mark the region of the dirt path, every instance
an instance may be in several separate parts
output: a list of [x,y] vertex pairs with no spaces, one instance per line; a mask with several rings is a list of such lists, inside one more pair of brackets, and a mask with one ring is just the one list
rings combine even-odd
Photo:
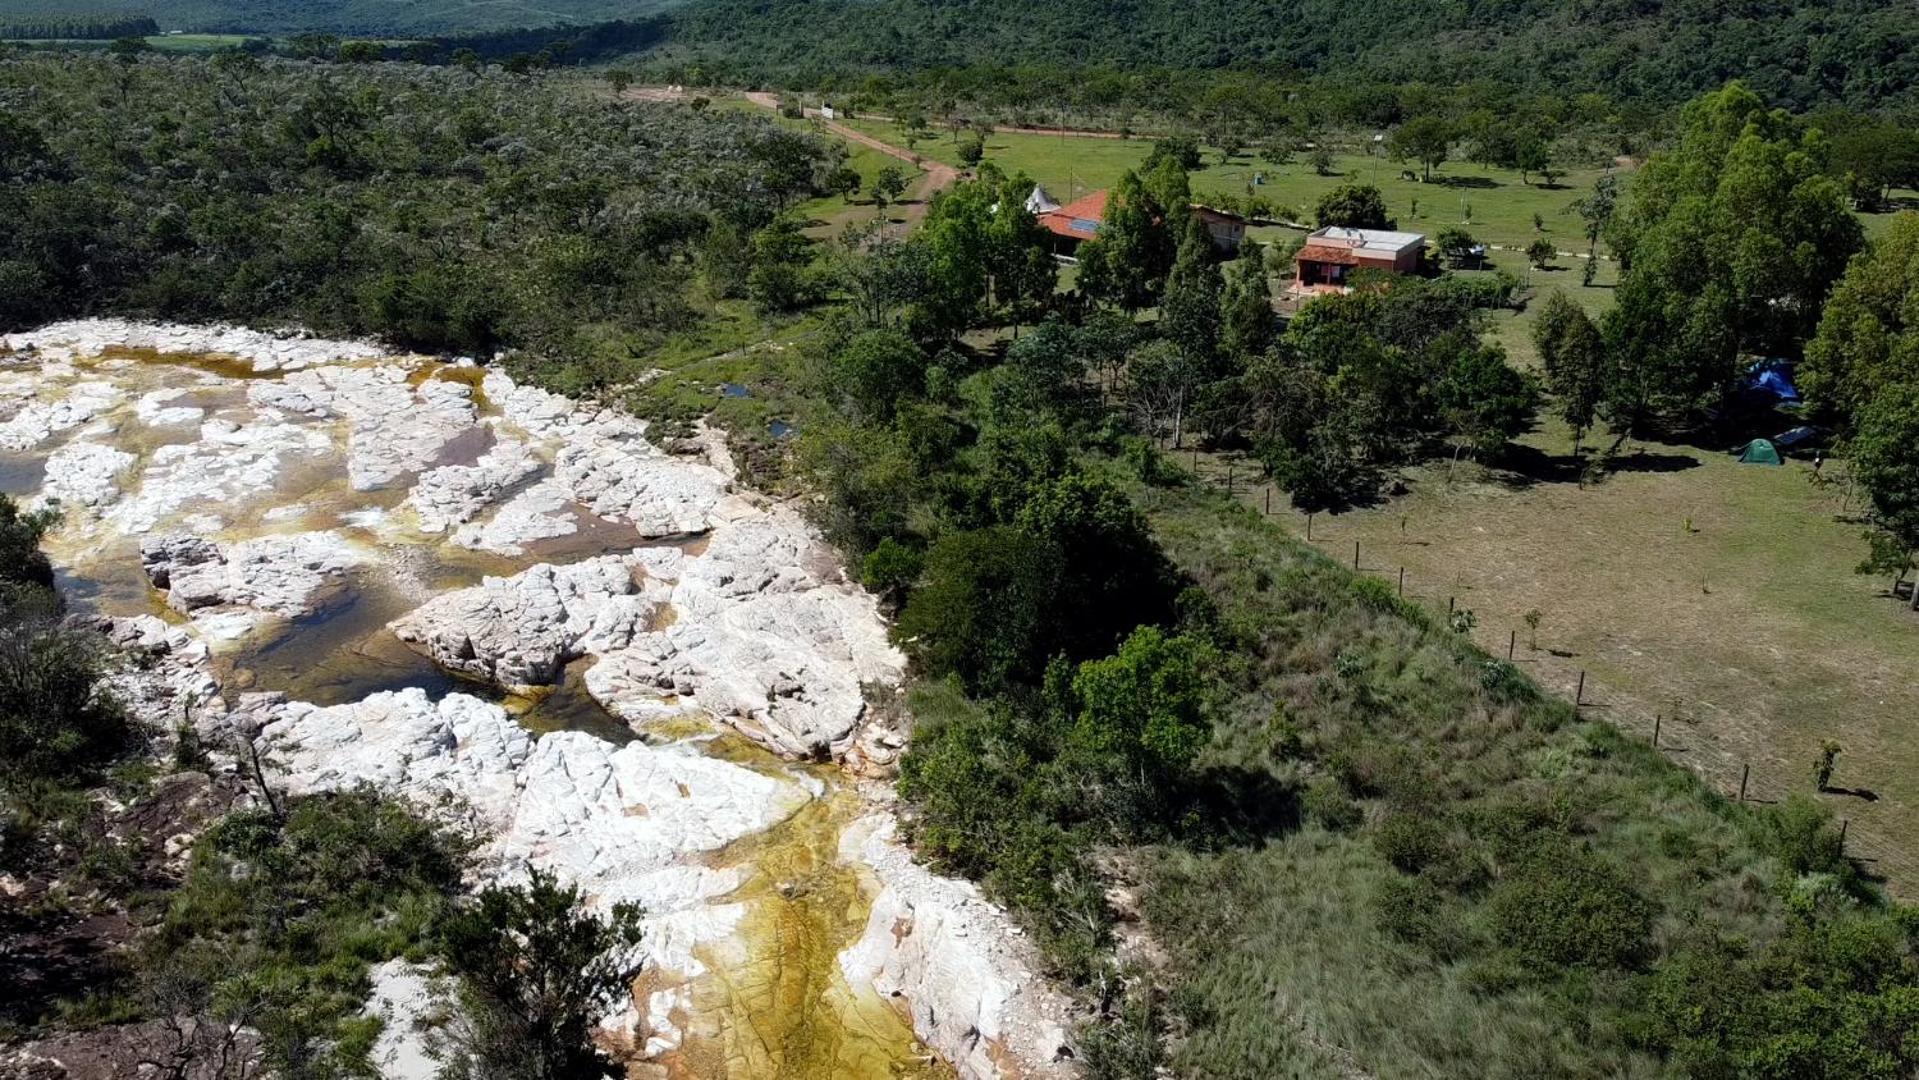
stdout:
[[[816,109],[804,109],[806,118],[819,120],[828,131],[843,139],[878,151],[912,165],[924,173],[909,199],[898,204],[906,221],[915,222],[924,216],[926,205],[933,195],[957,182],[961,173],[953,167],[855,130],[839,122],[822,118]],[[777,110],[779,102],[773,93],[761,91],[746,91],[743,96],[749,101],[765,108]]]

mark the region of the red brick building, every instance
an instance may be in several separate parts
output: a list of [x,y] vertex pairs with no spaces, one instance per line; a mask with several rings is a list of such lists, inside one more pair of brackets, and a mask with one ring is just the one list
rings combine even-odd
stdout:
[[1295,257],[1295,292],[1347,291],[1346,279],[1355,270],[1367,268],[1396,273],[1412,273],[1418,270],[1426,239],[1419,233],[1337,227],[1326,227],[1312,233]]

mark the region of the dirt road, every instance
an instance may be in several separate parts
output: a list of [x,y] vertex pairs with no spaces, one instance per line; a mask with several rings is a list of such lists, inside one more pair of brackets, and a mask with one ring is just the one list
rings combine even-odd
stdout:
[[[870,148],[908,163],[923,171],[923,176],[909,198],[898,205],[907,221],[916,221],[924,215],[926,204],[934,194],[954,184],[960,177],[959,169],[920,155],[908,149],[890,144],[835,121],[822,118],[816,109],[805,109],[804,114],[807,118],[820,120],[827,130],[844,140]],[[762,91],[747,91],[743,96],[752,103],[770,109],[778,109],[778,101],[774,94]]]

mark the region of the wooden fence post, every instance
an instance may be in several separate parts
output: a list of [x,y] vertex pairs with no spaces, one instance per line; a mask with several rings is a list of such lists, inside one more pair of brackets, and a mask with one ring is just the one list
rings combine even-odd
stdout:
[[1513,661],[1516,645],[1516,629],[1509,632],[1509,638],[1508,661]]
[[1312,528],[1314,517],[1313,513],[1309,511],[1306,521],[1306,540],[1310,542],[1312,538]]
[[1659,748],[1661,732],[1662,720],[1660,715],[1656,713],[1655,720],[1655,728],[1652,743],[1655,748]]
[[1578,675],[1578,681],[1575,696],[1575,707],[1583,707],[1583,690],[1586,674],[1582,668]]
[[1405,569],[1403,566],[1399,568],[1398,581],[1398,595],[1403,598],[1404,592]]
[[1360,562],[1360,541],[1354,540],[1353,568],[1356,572],[1359,568]]
[[1849,819],[1842,819],[1842,823],[1839,838],[1839,848],[1842,856],[1844,853],[1849,823]]
[[1746,799],[1748,784],[1750,773],[1750,765],[1748,761],[1743,767],[1738,799],[1739,803],[1744,803]]
[[1271,502],[1272,488],[1268,487],[1265,492],[1264,510],[1263,513],[1269,516],[1271,513]]

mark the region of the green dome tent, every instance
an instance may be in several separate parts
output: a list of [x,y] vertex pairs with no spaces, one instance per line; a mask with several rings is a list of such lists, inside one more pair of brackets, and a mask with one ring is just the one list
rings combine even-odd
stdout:
[[1772,442],[1760,437],[1749,442],[1737,452],[1737,459],[1743,463],[1779,465],[1783,464],[1780,454]]

